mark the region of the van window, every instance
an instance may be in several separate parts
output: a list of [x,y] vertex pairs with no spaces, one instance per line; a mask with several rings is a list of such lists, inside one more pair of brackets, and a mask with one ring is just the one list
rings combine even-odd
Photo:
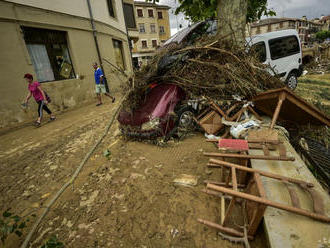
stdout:
[[258,60],[262,63],[266,61],[266,49],[265,42],[262,41],[252,45],[250,50],[252,53],[257,55]]
[[298,40],[296,36],[286,36],[288,37],[283,37],[269,40],[269,44],[271,56],[271,59],[274,60],[288,56],[296,54],[300,52],[300,49]]

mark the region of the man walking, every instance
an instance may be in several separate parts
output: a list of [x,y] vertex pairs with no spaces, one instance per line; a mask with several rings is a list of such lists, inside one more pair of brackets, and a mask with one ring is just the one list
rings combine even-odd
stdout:
[[96,62],[94,64],[93,62],[94,73],[96,88],[96,93],[98,101],[99,102],[95,105],[98,106],[102,105],[101,93],[111,98],[113,104],[115,101],[115,97],[111,96],[110,94],[106,92],[105,83],[105,81],[102,69],[100,68]]

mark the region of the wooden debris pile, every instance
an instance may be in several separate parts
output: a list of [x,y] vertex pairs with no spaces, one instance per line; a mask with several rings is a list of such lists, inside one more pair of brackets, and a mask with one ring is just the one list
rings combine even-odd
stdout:
[[[183,88],[191,97],[197,97],[206,96],[211,99],[215,100],[232,99],[232,95],[238,95],[244,98],[250,98],[263,91],[285,86],[279,79],[270,75],[271,68],[259,62],[257,58],[253,52],[249,52],[244,48],[230,48],[219,41],[204,43],[200,43],[194,46],[182,48],[177,47],[166,50],[161,50],[148,65],[144,66],[141,70],[135,73],[134,89],[129,97],[130,101],[126,103],[133,108],[143,99],[145,90],[148,84],[156,82],[160,83],[164,82],[176,84]],[[125,87],[132,87],[132,84]]]

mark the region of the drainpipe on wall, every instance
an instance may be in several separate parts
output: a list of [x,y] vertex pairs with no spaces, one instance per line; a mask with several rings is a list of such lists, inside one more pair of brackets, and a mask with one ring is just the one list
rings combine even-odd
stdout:
[[[97,52],[99,63],[100,66],[103,72],[103,73],[105,77],[105,72],[102,63],[102,59],[98,43],[97,34],[97,32],[94,21],[92,10],[90,2],[90,0],[87,0],[88,10],[89,10],[90,18],[93,34],[94,39]],[[109,88],[106,80],[105,83],[105,87],[107,92],[109,93]]]

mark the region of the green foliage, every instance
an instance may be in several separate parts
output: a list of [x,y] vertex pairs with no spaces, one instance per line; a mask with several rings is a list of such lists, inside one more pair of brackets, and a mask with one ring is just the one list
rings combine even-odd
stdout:
[[0,219],[0,229],[1,241],[4,246],[5,242],[5,241],[9,235],[13,233],[19,237],[23,236],[22,235],[22,231],[26,226],[26,222],[30,221],[29,220],[23,221],[23,218],[10,212],[10,209],[7,209],[7,210],[3,212],[2,216]]
[[62,242],[58,241],[57,237],[55,236],[53,236],[49,238],[44,245],[43,245],[39,248],[64,248],[64,244]]
[[[180,6],[176,10],[175,14],[182,12],[193,22],[200,21],[210,18],[215,18],[217,15],[217,8],[218,0],[179,0]],[[267,0],[248,0],[247,17],[247,22],[253,22],[259,20],[263,15],[268,16],[275,16],[276,14],[274,11],[267,8]]]
[[330,38],[330,31],[327,31],[323,30],[325,31],[320,31],[316,33],[316,39],[321,40],[319,41],[324,41],[325,39]]

